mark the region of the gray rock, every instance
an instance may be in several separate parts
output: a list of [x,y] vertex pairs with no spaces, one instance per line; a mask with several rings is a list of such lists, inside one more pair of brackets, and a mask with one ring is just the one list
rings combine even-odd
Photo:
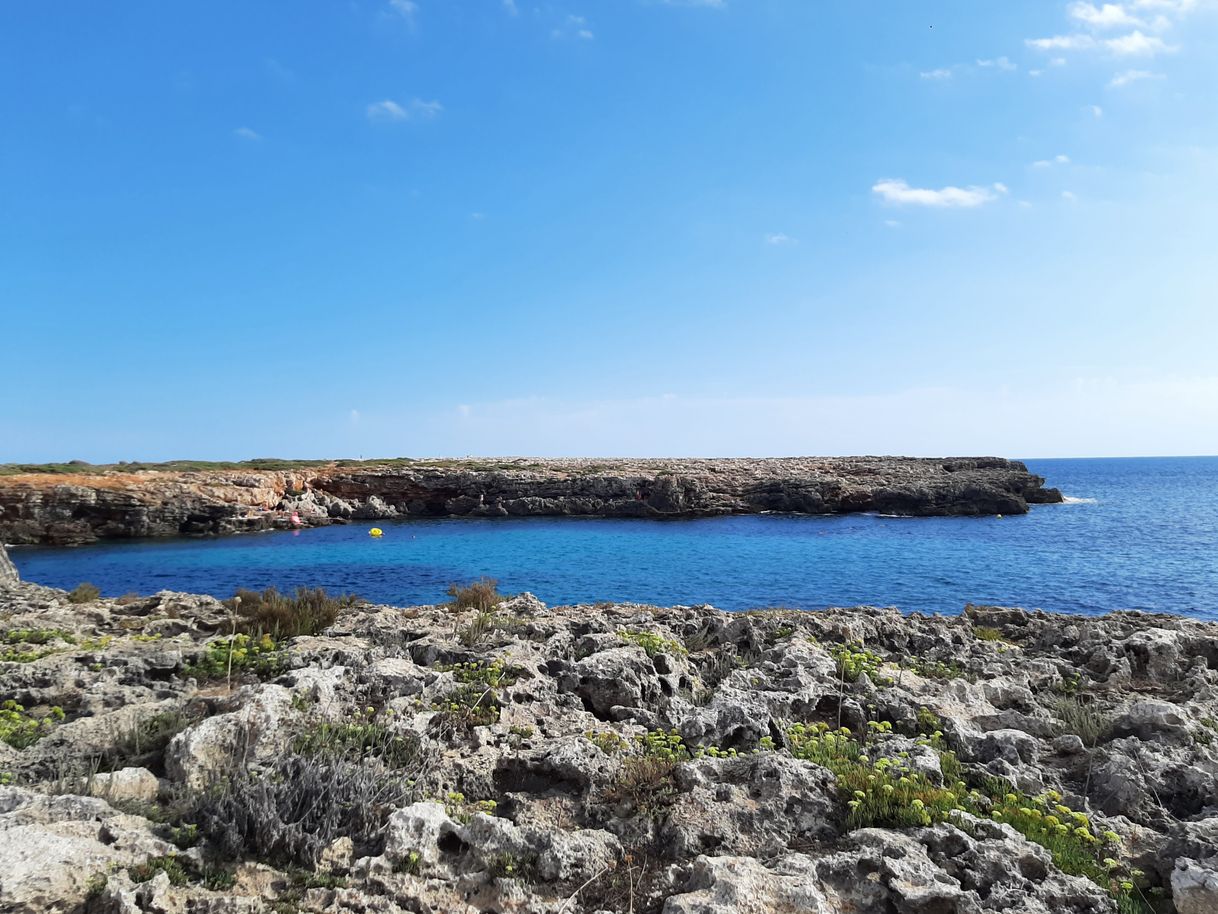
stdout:
[[0,542],[0,585],[11,584],[19,583],[19,575],[15,566],[9,557],[2,542]]
[[1172,899],[1176,909],[1176,914],[1213,914],[1218,911],[1218,857],[1204,863],[1185,858],[1177,860],[1171,876]]

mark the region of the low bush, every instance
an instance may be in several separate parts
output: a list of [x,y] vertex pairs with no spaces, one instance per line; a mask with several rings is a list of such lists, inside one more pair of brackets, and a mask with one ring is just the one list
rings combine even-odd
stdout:
[[837,674],[843,681],[856,682],[862,674],[866,673],[872,681],[879,685],[888,685],[892,681],[877,673],[885,661],[878,655],[866,649],[860,644],[834,644],[828,648],[829,652],[837,662]]
[[316,866],[324,849],[339,838],[350,837],[360,856],[379,852],[387,820],[394,810],[414,800],[417,769],[393,769],[347,753],[320,751],[307,754],[288,752],[274,759],[267,770],[238,769],[192,797],[183,818],[198,824],[200,831],[221,853],[233,859],[254,858],[278,865]]
[[244,632],[231,637],[213,640],[207,644],[204,654],[196,661],[183,667],[183,674],[188,678],[195,678],[201,681],[212,681],[226,678],[230,673],[241,675],[251,673],[261,678],[270,678],[282,672],[285,666],[285,661],[277,643],[269,634],[264,634],[257,640]]
[[341,724],[322,722],[310,726],[293,741],[293,749],[301,755],[352,759],[377,759],[391,769],[416,767],[424,756],[420,739],[413,732],[402,735],[394,732],[388,725],[393,716],[391,711],[384,712],[378,720],[374,709],[368,709],[365,720]]
[[663,653],[675,656],[685,656],[688,652],[685,646],[675,640],[653,632],[620,630],[617,635],[623,640],[638,645],[651,657]]
[[240,589],[225,605],[236,611],[240,618],[240,627],[244,633],[258,635],[267,633],[277,640],[304,635],[316,635],[334,623],[341,612],[357,604],[360,599],[352,594],[330,596],[324,588],[312,588],[298,587],[290,597],[273,587],[261,591]]
[[0,740],[19,750],[34,744],[64,719],[65,715],[63,709],[57,706],[51,707],[45,715],[35,715],[27,712],[24,706],[11,699],[0,704]]
[[94,585],[87,582],[83,582],[69,592],[67,598],[70,603],[75,604],[81,604],[91,602],[100,598],[100,590]]
[[498,580],[487,577],[483,577],[467,585],[450,584],[447,593],[452,599],[448,607],[457,611],[472,609],[487,613],[508,597],[498,592]]
[[1058,729],[1061,734],[1076,734],[1087,747],[1095,746],[1111,725],[1111,720],[1092,703],[1077,695],[1060,695],[1051,702],[1050,709],[1060,723]]

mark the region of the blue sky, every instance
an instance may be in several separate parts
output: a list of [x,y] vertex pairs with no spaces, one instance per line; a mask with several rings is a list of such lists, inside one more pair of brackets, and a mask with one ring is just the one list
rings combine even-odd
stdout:
[[1122,4],[735,0],[514,0],[363,0],[314,4],[130,2],[5,5],[0,14],[0,301],[3,336],[0,460],[230,458],[274,455],[964,453],[1048,456],[1218,453],[1218,5],[1210,0],[1128,0]]

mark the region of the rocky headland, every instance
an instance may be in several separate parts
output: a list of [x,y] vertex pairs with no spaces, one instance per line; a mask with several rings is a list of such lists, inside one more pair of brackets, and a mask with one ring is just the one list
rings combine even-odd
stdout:
[[0,589],[0,910],[8,913],[191,914],[399,914],[487,912],[685,914],[983,914],[1214,914],[1218,901],[1218,624],[1125,612],[1094,618],[976,606],[955,617],[910,615],[876,608],[728,613],[709,607],[617,605],[549,607],[527,594],[504,599],[483,584],[456,592],[452,605],[400,607],[246,593],[240,603],[174,592],[114,600],[22,583],[6,571]]
[[399,460],[383,462],[282,463],[282,468],[266,469],[256,465],[178,466],[61,466],[54,472],[8,467],[0,476],[0,543],[80,544],[103,538],[220,534],[393,517],[570,515],[616,517],[688,517],[771,512],[814,514],[869,512],[919,516],[1025,514],[1030,503],[1061,502],[1061,494],[1020,462],[996,458],[940,458],[851,457],[833,458],[593,460],[589,459]]

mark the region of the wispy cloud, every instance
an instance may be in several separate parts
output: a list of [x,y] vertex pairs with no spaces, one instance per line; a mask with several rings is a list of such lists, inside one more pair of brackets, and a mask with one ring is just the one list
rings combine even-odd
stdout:
[[369,120],[384,122],[404,121],[414,119],[430,119],[435,117],[444,110],[440,101],[427,101],[417,98],[413,98],[404,105],[390,99],[383,100],[369,104],[366,109],[366,114]]
[[938,68],[932,70],[920,72],[920,78],[927,80],[944,80],[951,79],[953,75],[952,70],[945,68]]
[[1070,164],[1070,157],[1064,154],[1059,154],[1050,159],[1038,160],[1032,163],[1032,167],[1037,168],[1050,168],[1056,165],[1063,165]]
[[502,0],[503,7],[508,14],[512,16],[517,16],[519,11],[515,0]]
[[1018,65],[1011,61],[1005,56],[992,59],[976,59],[976,66],[983,68],[991,68],[1006,71],[1013,71],[1018,69]]
[[797,239],[779,231],[778,233],[770,233],[765,235],[765,241],[767,245],[776,246],[789,246],[797,243]]
[[999,182],[990,186],[975,186],[963,187],[949,186],[937,189],[911,187],[904,179],[882,179],[873,184],[872,191],[886,203],[896,205],[913,205],[944,208],[972,208],[991,202],[1007,192],[1007,187]]
[[1097,120],[1102,118],[1104,113],[1102,106],[1092,104],[1090,105],[1084,106],[1083,110],[1091,114],[1093,118],[1097,119]]
[[1138,81],[1152,79],[1161,79],[1164,75],[1145,70],[1130,69],[1114,75],[1108,85],[1113,88],[1119,88],[1127,86]]
[[561,27],[556,27],[551,30],[551,38],[558,40],[569,38],[574,38],[582,40],[591,40],[595,37],[586,18],[582,16],[568,15]]
[[253,142],[257,142],[262,140],[262,136],[251,128],[245,126],[234,129],[233,134],[241,139]]
[[1025,43],[1030,47],[1039,50],[1077,50],[1090,49],[1096,47],[1096,39],[1089,34],[1058,35],[1044,38],[1026,39]]

